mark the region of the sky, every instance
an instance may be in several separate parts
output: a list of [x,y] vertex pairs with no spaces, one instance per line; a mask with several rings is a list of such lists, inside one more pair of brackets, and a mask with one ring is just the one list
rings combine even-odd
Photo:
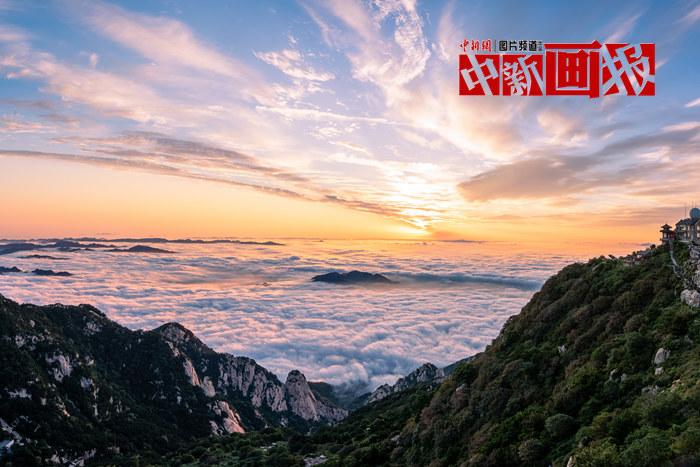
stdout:
[[[509,240],[657,240],[659,224],[676,221],[690,204],[700,201],[700,3],[693,1],[579,2],[432,1],[392,0],[371,2],[302,0],[281,2],[155,1],[0,1],[0,236],[7,238],[94,235],[374,238]],[[458,95],[458,56],[463,38],[506,38],[564,42],[652,42],[656,44],[656,97],[482,97]]]

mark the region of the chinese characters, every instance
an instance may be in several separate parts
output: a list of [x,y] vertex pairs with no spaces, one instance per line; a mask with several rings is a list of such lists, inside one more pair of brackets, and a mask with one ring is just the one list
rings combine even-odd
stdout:
[[639,44],[600,44],[597,40],[590,43],[545,43],[533,40],[504,40],[494,41],[490,40],[465,40],[459,45],[465,53],[459,56],[459,95],[539,96],[546,95],[580,95],[595,98],[609,95],[655,96],[655,47],[653,43]]

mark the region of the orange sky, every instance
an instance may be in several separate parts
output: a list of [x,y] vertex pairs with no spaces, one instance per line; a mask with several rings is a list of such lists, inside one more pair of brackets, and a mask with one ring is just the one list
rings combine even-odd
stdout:
[[[458,45],[466,33],[485,38],[522,31],[522,21],[489,4],[468,15],[452,2],[389,2],[384,4],[345,2],[291,3],[261,12],[256,4],[241,3],[221,11],[182,4],[180,9],[147,2],[129,7],[106,1],[66,2],[0,8],[0,237],[96,236],[388,238],[554,241],[657,242],[659,224],[675,222],[700,194],[700,100],[697,93],[699,50],[691,44],[699,32],[700,6],[688,4],[642,8],[634,15],[606,6],[607,18],[573,4],[533,5],[539,39],[579,42],[592,39],[656,44],[657,83],[655,97],[518,97],[458,95]],[[562,27],[560,18],[582,18]]]
[[72,163],[46,164],[38,160],[0,158],[0,182],[4,195],[2,201],[3,215],[0,219],[0,230],[8,238],[68,236],[146,236],[191,237],[223,236],[265,238],[287,237],[352,238],[474,239],[481,240],[567,241],[578,240],[608,242],[652,242],[657,240],[657,222],[626,224],[619,220],[610,225],[596,217],[586,220],[573,218],[552,222],[546,217],[496,220],[484,219],[439,225],[432,229],[420,229],[400,221],[327,203],[295,200],[213,182],[121,170],[113,170]]

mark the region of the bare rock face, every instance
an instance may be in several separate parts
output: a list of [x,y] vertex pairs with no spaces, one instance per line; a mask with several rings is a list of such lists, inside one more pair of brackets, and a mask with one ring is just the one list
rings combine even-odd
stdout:
[[[110,421],[119,417],[120,434],[129,438],[130,445],[137,446],[141,443],[166,449],[169,442],[214,434],[242,433],[267,427],[284,426],[306,431],[320,424],[334,423],[347,416],[347,411],[340,408],[321,391],[311,386],[300,372],[292,372],[286,384],[252,359],[216,352],[200,341],[193,333],[177,323],[170,323],[150,331],[132,331],[110,320],[96,309],[86,305],[74,306],[54,305],[44,306],[22,305],[0,296],[0,347],[6,359],[0,383],[0,399],[12,400],[11,404],[0,404],[0,432],[17,433],[16,440],[32,440],[39,431],[55,455],[61,458],[79,459],[83,451],[97,446],[111,446],[117,436]],[[86,429],[92,430],[84,445],[79,444]]]
[[687,289],[681,292],[681,301],[689,306],[696,308],[700,308],[700,291]]
[[682,302],[694,308],[700,308],[700,247],[694,246],[690,246],[690,258],[691,264],[694,264],[695,269],[690,279],[692,283],[688,285],[687,289],[682,291],[681,296]]
[[285,384],[285,388],[289,402],[290,409],[296,414],[305,419],[318,419],[318,415],[316,409],[316,399],[309,386],[304,375],[297,370],[295,370],[289,373]]
[[222,418],[220,423],[211,420],[212,433],[217,435],[233,433],[245,433],[245,430],[242,425],[241,419],[237,412],[231,408],[227,402],[219,400],[215,402],[210,406],[213,413]]
[[334,422],[341,420],[347,416],[347,411],[343,409],[329,405],[322,401],[318,400],[312,391],[304,375],[297,370],[293,370],[288,375],[285,385],[284,384],[289,408],[292,412],[305,420],[312,420],[316,421],[323,420]]
[[190,359],[186,358],[185,357],[183,365],[184,371],[189,380],[191,385],[196,386],[200,386],[201,383],[198,375]]
[[667,360],[670,355],[670,351],[666,349],[663,348],[659,348],[656,353],[654,357],[653,363],[658,366],[662,364]]
[[437,367],[430,363],[426,363],[404,377],[399,379],[393,386],[386,384],[379,387],[369,396],[366,403],[370,403],[378,401],[385,398],[390,395],[399,392],[404,391],[420,384],[439,383],[444,379],[445,375],[444,370]]
[[154,330],[154,331],[161,335],[176,346],[182,345],[191,342],[203,346],[203,345],[191,331],[178,323],[168,323]]
[[274,412],[286,412],[288,408],[286,403],[283,385],[274,375],[258,365],[254,360],[244,357],[235,357],[228,355],[223,355],[218,364],[218,373],[215,386],[219,392],[225,393],[229,392],[234,393],[239,392],[248,398],[254,407],[258,408],[267,406]]
[[56,381],[61,382],[68,376],[72,373],[73,369],[71,364],[70,357],[66,356],[62,354],[57,354],[53,355],[44,357],[47,364],[52,365],[53,369],[53,375]]
[[[306,422],[332,423],[347,417],[347,411],[316,397],[303,374],[297,371],[291,372],[285,385],[276,376],[249,358],[216,353],[201,342],[193,333],[177,323],[169,323],[155,330],[167,340],[173,356],[181,360],[185,376],[191,385],[201,388],[205,395],[210,398],[235,399],[243,397],[256,409],[267,409],[262,412],[277,414],[280,419],[288,418],[290,412]],[[212,424],[212,432],[226,432],[226,427],[220,424]],[[260,419],[261,423],[268,424],[271,420]]]
[[410,373],[405,378],[400,378],[394,386],[395,391],[402,391],[414,386],[417,384],[425,383],[442,380],[444,377],[444,372],[431,363],[425,363],[417,369]]
[[383,399],[387,397],[393,393],[393,386],[387,384],[383,384],[373,391],[367,400],[367,403],[372,403]]

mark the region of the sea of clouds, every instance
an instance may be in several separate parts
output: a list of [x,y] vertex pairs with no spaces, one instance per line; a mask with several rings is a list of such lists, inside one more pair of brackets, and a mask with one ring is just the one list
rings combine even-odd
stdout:
[[[367,390],[398,379],[426,361],[441,367],[480,351],[497,335],[506,318],[518,312],[545,280],[570,261],[589,258],[586,254],[565,254],[512,244],[429,242],[285,240],[283,245],[209,244],[157,244],[152,246],[174,250],[173,254],[128,253],[87,250],[65,252],[46,250],[0,255],[0,266],[16,266],[25,272],[38,268],[72,272],[71,277],[42,277],[26,273],[0,274],[0,293],[16,301],[36,303],[93,304],[122,325],[132,328],[150,329],[171,321],[181,322],[215,350],[252,357],[283,379],[289,370],[300,369],[309,379],[339,384],[350,383]],[[332,271],[378,271],[398,283],[387,287],[360,287],[311,282],[312,276]],[[25,258],[38,253],[61,259]]]

